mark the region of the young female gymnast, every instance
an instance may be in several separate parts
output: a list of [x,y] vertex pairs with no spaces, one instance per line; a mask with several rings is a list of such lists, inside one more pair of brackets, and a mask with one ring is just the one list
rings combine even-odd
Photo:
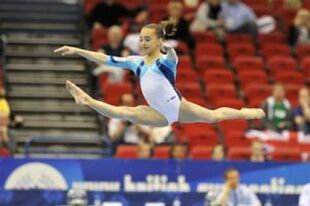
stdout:
[[165,22],[162,24],[150,24],[143,27],[140,33],[139,47],[143,56],[130,56],[125,58],[109,56],[105,54],[89,51],[74,47],[68,46],[60,47],[54,51],[64,56],[69,55],[78,55],[86,58],[99,64],[104,64],[123,68],[127,68],[134,72],[139,80],[142,92],[149,106],[142,105],[135,107],[114,106],[94,99],[70,81],[66,81],[66,87],[75,99],[76,103],[89,106],[104,116],[111,118],[119,118],[130,121],[134,123],[160,127],[169,125],[177,121],[182,123],[205,122],[212,123],[229,119],[259,119],[265,116],[263,110],[259,109],[244,108],[240,110],[225,107],[212,110],[207,109],[203,107],[186,100],[178,91],[175,87],[176,73],[178,58],[174,49],[168,46],[163,44],[165,35],[174,31],[173,23]]

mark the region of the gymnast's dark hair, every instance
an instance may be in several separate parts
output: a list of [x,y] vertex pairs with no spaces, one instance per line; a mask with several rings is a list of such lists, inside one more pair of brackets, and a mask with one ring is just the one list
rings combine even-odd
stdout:
[[143,28],[147,28],[154,29],[158,38],[163,38],[173,36],[176,32],[177,31],[175,23],[174,24],[173,20],[164,20],[157,24],[149,24],[143,27]]

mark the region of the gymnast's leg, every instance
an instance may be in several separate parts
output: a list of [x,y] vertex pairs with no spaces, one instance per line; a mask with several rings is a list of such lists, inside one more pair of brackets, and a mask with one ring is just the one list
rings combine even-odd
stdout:
[[167,126],[168,122],[164,116],[155,110],[148,106],[143,105],[135,107],[118,106],[114,106],[100,101],[98,101],[92,98],[82,90],[70,81],[66,81],[66,86],[68,90],[75,99],[76,103],[79,104],[86,105],[90,107],[95,110],[102,115],[111,118],[118,118],[130,121],[130,122],[152,126],[160,127]]
[[186,100],[183,97],[181,101],[181,106],[180,110],[179,119],[180,122],[188,123],[193,122],[205,122],[212,123],[224,120],[233,119],[260,119],[264,117],[265,115],[262,109],[258,109],[244,108],[240,110],[226,107],[219,108],[214,110],[210,110],[198,105]]

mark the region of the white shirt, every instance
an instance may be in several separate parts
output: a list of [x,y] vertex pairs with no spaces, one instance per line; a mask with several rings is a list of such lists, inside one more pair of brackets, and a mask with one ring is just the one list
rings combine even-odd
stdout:
[[297,205],[302,206],[309,206],[310,204],[310,183],[309,183],[304,186],[299,198],[299,204]]

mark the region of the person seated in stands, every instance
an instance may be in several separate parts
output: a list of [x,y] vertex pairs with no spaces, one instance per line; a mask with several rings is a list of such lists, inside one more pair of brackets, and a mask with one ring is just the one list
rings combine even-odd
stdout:
[[294,121],[298,131],[301,131],[305,133],[306,134],[310,134],[310,96],[309,89],[305,87],[299,90],[299,104],[294,110]]
[[253,39],[255,39],[258,33],[258,28],[256,22],[256,18],[255,14],[251,8],[239,0],[227,0],[226,2],[222,3],[221,7],[220,18],[220,25],[223,26],[226,31],[227,32],[233,34],[241,34],[248,33],[252,35]]
[[227,160],[227,149],[225,145],[221,144],[217,144],[217,146],[216,144],[212,150],[212,160],[218,161]]
[[5,89],[2,87],[0,87],[0,148],[1,146],[1,145],[7,147],[9,142],[8,133],[8,128],[10,120],[10,107],[5,97]]
[[147,142],[142,141],[138,143],[137,148],[137,158],[140,159],[148,159],[152,158],[153,154],[153,145],[151,143],[147,143]]
[[285,8],[291,10],[297,10],[301,8],[302,4],[301,0],[284,0],[283,3],[283,8]]
[[249,160],[252,162],[265,162],[266,160],[265,151],[263,142],[259,141],[253,141],[251,145],[251,154]]
[[171,0],[168,5],[167,7],[168,15],[165,19],[166,20],[168,19],[173,20],[175,24],[176,30],[173,35],[169,36],[166,37],[167,41],[170,42],[171,46],[177,47],[178,41],[184,42],[186,43],[190,53],[192,55],[195,48],[195,41],[189,29],[189,23],[184,17],[184,6],[181,0]]
[[[109,123],[108,124],[108,134],[111,141],[112,147],[112,152],[115,152],[117,145],[122,144],[136,144],[140,142],[141,141],[150,142],[149,137],[150,136],[149,132],[150,132],[148,127],[143,125],[133,124],[131,122],[122,120],[120,119],[110,119]],[[120,105],[124,106],[128,106],[131,107],[135,105],[135,100],[132,94],[123,94],[121,97]]]
[[134,16],[137,14],[136,9],[129,9],[127,8],[116,0],[106,0],[101,2],[96,5],[95,6],[88,17],[88,23],[91,29],[92,28],[109,27],[113,25],[122,25],[122,20],[121,22],[122,17],[127,17]]
[[[109,28],[107,35],[108,42],[102,46],[99,50],[99,51],[104,53],[108,55],[125,57],[129,55],[130,54],[130,50],[124,46],[123,41],[123,34],[122,29],[120,26],[114,25]],[[93,70],[93,74],[96,76],[104,72],[108,72],[109,74],[109,78],[108,80],[113,82],[118,81],[123,81],[125,71],[123,70],[113,68],[115,67],[110,67],[105,65],[101,65],[99,66]]]
[[147,8],[146,7],[142,7],[138,10],[138,14],[133,18],[129,18],[127,25],[127,34],[124,40],[124,45],[131,50],[132,53],[137,54],[139,53],[139,39],[140,31],[143,27],[144,26],[149,23],[149,12]]
[[291,46],[293,46],[301,44],[310,44],[310,11],[306,9],[299,9],[297,13],[295,18],[292,24],[290,25],[288,33],[288,41]]
[[268,97],[264,103],[263,102],[262,108],[264,111],[266,115],[264,119],[263,120],[263,129],[267,129],[272,130],[276,132],[279,132],[284,130],[288,130],[292,129],[292,124],[293,120],[292,119],[293,115],[291,105],[289,101],[285,98],[285,89],[283,85],[279,83],[277,83],[273,85],[272,96]]
[[170,157],[171,159],[180,160],[187,159],[188,155],[188,145],[184,143],[174,143],[176,144],[172,144],[170,151]]
[[219,0],[205,0],[199,7],[196,13],[196,17],[195,18],[191,24],[190,28],[192,32],[199,31],[214,30],[218,29],[219,23],[219,16],[221,9],[221,1]]

